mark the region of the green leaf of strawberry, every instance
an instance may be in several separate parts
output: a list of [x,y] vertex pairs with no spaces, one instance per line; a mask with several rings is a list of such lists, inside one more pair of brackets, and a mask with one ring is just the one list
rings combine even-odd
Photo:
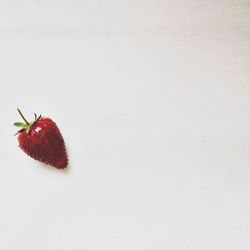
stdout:
[[35,114],[34,113],[35,117],[35,120],[32,122],[31,123],[26,120],[26,119],[20,110],[21,109],[17,109],[18,112],[24,121],[26,123],[16,122],[14,123],[14,127],[15,126],[23,129],[20,130],[16,133],[14,134],[16,135],[20,133],[22,131],[26,131],[26,133],[29,133],[31,126],[41,118],[41,114],[37,119],[37,115]]
[[19,122],[15,122],[14,125],[15,126],[24,128],[26,125],[26,124]]

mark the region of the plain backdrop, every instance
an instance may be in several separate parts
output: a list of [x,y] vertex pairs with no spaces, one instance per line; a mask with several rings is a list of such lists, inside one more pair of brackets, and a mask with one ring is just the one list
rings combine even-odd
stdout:
[[[0,166],[0,250],[195,250],[248,250],[250,245],[250,76],[249,70],[250,62],[250,4],[248,0],[154,0],[40,0],[8,1],[0,0]],[[25,155],[18,147],[13,122],[21,120],[16,111],[18,106],[30,121],[34,112],[50,117],[57,122],[64,136],[70,160],[70,168],[66,171],[60,171],[42,165]]]

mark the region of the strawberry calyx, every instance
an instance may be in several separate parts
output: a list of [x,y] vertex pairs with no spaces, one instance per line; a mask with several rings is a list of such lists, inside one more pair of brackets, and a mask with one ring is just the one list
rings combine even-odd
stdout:
[[25,123],[20,122],[16,122],[15,121],[14,126],[21,128],[17,133],[14,134],[16,135],[20,133],[20,132],[24,131],[28,134],[32,125],[33,125],[41,118],[41,114],[38,118],[36,113],[34,114],[35,118],[36,119],[32,122],[28,122],[20,110],[20,109],[17,108],[17,110],[20,115],[24,121]]

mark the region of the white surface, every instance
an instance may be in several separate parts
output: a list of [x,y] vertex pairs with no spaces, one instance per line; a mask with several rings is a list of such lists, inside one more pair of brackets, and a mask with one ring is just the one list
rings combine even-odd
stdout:
[[[1,91],[0,106],[1,116],[0,131],[1,165],[0,186],[0,250],[7,250],[155,250],[222,250],[248,250],[250,243],[250,131],[249,41],[250,35],[249,1],[159,1],[108,1],[55,1],[0,1],[0,75]],[[17,146],[16,138],[11,135],[15,132],[12,122],[19,120],[15,107],[20,107],[30,120],[34,112],[49,116],[57,122],[65,138],[70,158],[71,166],[69,171],[63,172],[41,166],[21,152]]]

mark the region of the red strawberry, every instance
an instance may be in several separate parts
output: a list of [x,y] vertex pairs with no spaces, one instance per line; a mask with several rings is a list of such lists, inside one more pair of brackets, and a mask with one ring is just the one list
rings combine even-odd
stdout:
[[19,145],[22,150],[31,157],[46,164],[51,165],[59,169],[67,168],[68,163],[68,159],[67,155],[64,141],[62,136],[55,122],[53,122],[50,118],[46,118],[39,116],[38,119],[35,113],[35,121],[31,123],[27,121],[19,109],[18,110],[19,113],[25,122],[26,123],[14,123],[14,125],[22,129],[17,132],[18,136]]

